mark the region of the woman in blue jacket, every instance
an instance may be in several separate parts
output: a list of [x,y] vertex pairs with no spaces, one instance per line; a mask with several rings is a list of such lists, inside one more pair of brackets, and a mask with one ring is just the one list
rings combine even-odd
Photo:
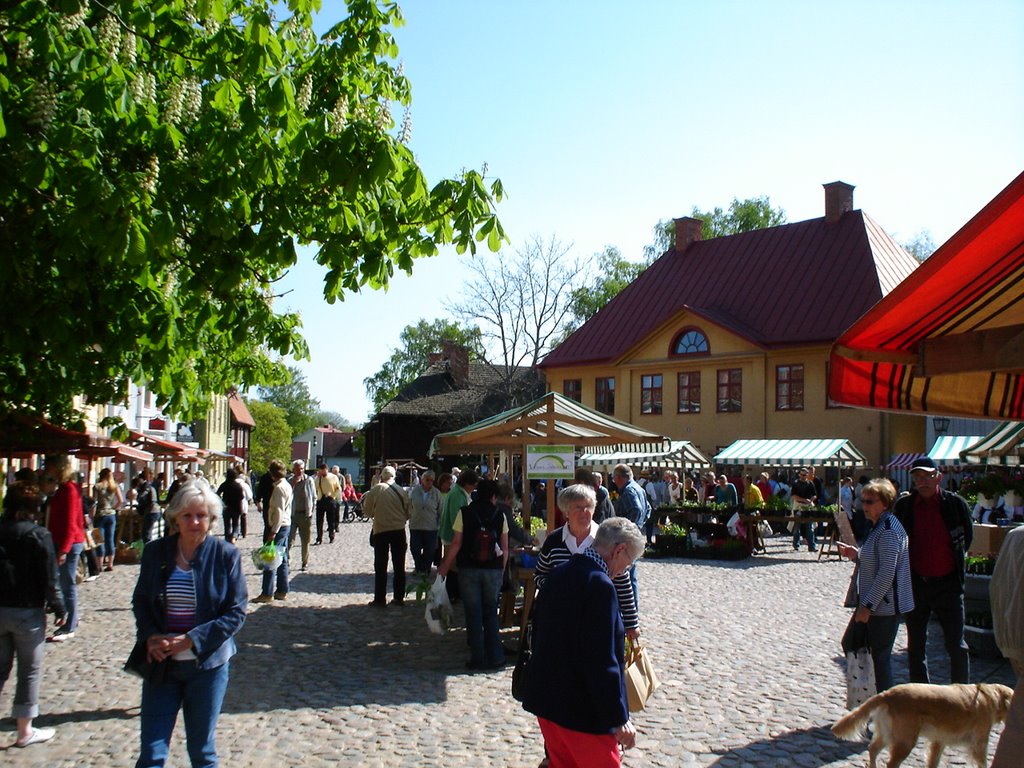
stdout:
[[178,533],[148,543],[143,552],[139,579],[133,595],[133,609],[137,626],[137,641],[145,641],[150,661],[168,661],[165,678],[159,682],[143,680],[141,715],[141,752],[136,767],[164,766],[178,711],[183,708],[187,748],[193,768],[217,765],[214,734],[229,676],[229,659],[237,652],[234,638],[245,620],[247,595],[238,548],[208,533],[222,510],[222,502],[208,486],[191,481],[179,488],[166,514]]
[[892,686],[891,654],[901,618],[915,609],[911,583],[908,536],[901,524],[890,511],[896,496],[896,489],[888,479],[876,479],[863,486],[860,497],[866,519],[873,525],[860,548],[839,543],[840,554],[858,562],[857,576],[858,588],[857,606],[852,622],[867,625],[867,636],[873,662],[877,692],[881,693]]

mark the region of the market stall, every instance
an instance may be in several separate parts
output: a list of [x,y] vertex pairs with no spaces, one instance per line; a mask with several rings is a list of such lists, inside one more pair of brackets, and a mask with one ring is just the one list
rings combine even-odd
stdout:
[[[511,474],[511,459],[516,456],[526,456],[529,446],[574,446],[585,453],[593,453],[600,446],[613,446],[619,444],[648,444],[655,450],[666,451],[670,444],[668,438],[617,420],[554,392],[550,392],[524,406],[503,412],[458,430],[436,435],[428,452],[431,457],[449,454],[476,455],[492,455],[487,463],[502,472],[501,456],[505,459],[504,470]],[[555,483],[547,483],[548,529],[553,528],[555,511]],[[529,476],[523,471],[523,499],[529,499]],[[528,518],[527,505],[524,505],[524,523]]]
[[[829,357],[829,397],[839,403],[882,410],[1024,420],[1024,176],[1023,172],[913,273],[836,340]],[[994,652],[986,577],[973,575],[969,569],[966,579],[967,643],[976,653]],[[961,459],[987,465],[1020,466],[1019,425],[1007,424],[961,452]],[[989,556],[999,553],[995,533],[1005,533],[1005,528],[976,524],[971,550],[983,547]]]
[[598,447],[594,450],[581,453],[577,461],[577,465],[610,471],[616,464],[627,464],[634,468],[647,469],[655,468],[674,469],[685,472],[687,468],[710,468],[711,461],[689,441],[670,441],[667,448],[661,444],[623,444]]
[[960,454],[961,462],[987,466],[1001,466],[1020,467],[1024,454],[1024,422],[1007,422],[994,429],[990,434],[980,438],[962,449]]
[[[832,467],[848,470],[848,474],[852,474],[854,468],[867,466],[867,458],[846,438],[824,438],[818,439],[739,439],[714,457],[716,464],[753,467],[796,468],[803,466]],[[834,537],[836,520],[830,513],[801,518],[801,522],[825,523],[828,528],[826,534],[830,542]],[[745,516],[751,549],[755,551],[763,548],[756,519]],[[769,522],[793,523],[795,519],[790,515],[761,515],[759,519]],[[831,553],[831,547],[827,545],[819,548],[819,559]],[[834,498],[839,499],[839,485],[837,481]]]

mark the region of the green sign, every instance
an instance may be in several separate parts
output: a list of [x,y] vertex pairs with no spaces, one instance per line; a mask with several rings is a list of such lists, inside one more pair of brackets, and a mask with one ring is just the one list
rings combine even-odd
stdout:
[[570,445],[550,446],[546,445],[527,446],[526,459],[527,477],[533,479],[573,479],[575,471],[575,447]]

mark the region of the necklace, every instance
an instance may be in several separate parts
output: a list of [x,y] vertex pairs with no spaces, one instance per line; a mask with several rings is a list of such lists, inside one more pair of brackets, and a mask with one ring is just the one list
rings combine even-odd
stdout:
[[179,541],[177,549],[178,549],[178,557],[179,563],[185,570],[189,570],[191,567],[191,563],[190,559],[186,557]]

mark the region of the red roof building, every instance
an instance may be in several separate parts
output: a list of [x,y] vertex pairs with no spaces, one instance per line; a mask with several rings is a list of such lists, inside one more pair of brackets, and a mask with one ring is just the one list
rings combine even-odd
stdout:
[[700,220],[677,218],[675,245],[541,362],[550,388],[638,426],[692,442],[709,456],[739,438],[846,437],[880,465],[891,451],[923,450],[922,420],[899,420],[832,407],[826,399],[826,372],[829,348],[837,337],[916,268],[919,263],[866,214],[853,208],[853,187],[840,181],[825,185],[825,217],[702,241]]
[[230,430],[228,442],[228,449],[230,453],[236,456],[248,466],[251,438],[251,432],[255,422],[244,401],[235,391],[228,396],[228,403],[230,414]]

